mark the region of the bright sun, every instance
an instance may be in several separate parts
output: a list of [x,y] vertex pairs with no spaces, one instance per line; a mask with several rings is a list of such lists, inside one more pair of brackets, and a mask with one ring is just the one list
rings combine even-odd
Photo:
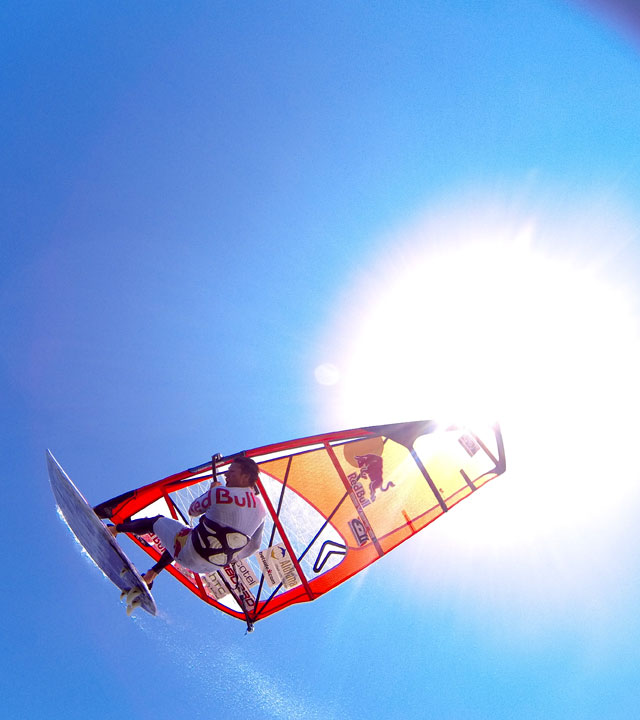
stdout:
[[386,255],[361,276],[340,319],[343,354],[317,371],[317,376],[336,386],[332,404],[333,422],[345,427],[416,419],[499,420],[505,435],[507,467],[503,493],[493,493],[479,513],[455,511],[461,518],[450,526],[456,543],[516,548],[571,537],[624,505],[626,495],[638,484],[628,469],[633,465],[638,427],[640,347],[630,296],[602,275],[598,266],[563,253],[549,238],[538,244],[534,221],[476,223],[461,211],[454,220],[439,221],[435,240],[432,227],[418,228],[386,244]]

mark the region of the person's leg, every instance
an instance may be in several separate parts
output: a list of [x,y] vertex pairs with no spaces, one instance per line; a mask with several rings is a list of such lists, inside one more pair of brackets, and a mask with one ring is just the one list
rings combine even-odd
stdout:
[[114,525],[115,531],[110,531],[114,534],[122,532],[138,535],[143,535],[153,533],[153,524],[163,516],[158,515],[151,518],[141,518],[134,520],[127,521]]
[[165,548],[160,559],[143,577],[150,589],[156,576],[173,561],[172,551],[174,550],[175,538],[178,533],[185,530],[189,531],[189,528],[178,521],[161,515],[150,518],[141,518],[120,523],[107,527],[114,537],[121,532],[137,535],[155,534]]
[[159,516],[154,519],[152,531],[162,544],[165,549],[159,561],[148,571],[142,576],[151,589],[155,577],[166,567],[173,562],[174,556],[179,550],[179,546],[176,542],[177,536],[181,534],[186,535],[190,532],[190,528],[175,519],[169,518],[163,516]]

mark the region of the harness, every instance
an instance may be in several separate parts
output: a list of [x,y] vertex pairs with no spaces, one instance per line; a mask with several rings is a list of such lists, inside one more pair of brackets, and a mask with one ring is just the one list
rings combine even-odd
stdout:
[[249,542],[251,538],[243,533],[215,522],[203,515],[196,526],[191,532],[191,536],[194,548],[199,555],[209,563],[222,567],[235,561],[240,553]]

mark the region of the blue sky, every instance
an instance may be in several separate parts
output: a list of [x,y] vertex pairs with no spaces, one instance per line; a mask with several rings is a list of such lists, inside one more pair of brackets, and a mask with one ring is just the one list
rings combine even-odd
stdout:
[[[6,509],[0,688],[6,718],[158,717],[356,718],[360,717],[517,718],[634,718],[637,712],[639,564],[637,447],[640,171],[640,37],[609,13],[611,3],[437,0],[430,3],[112,3],[4,3],[0,12],[2,175],[0,249],[0,351],[2,498]],[[92,503],[225,453],[327,430],[464,412],[497,414],[505,431],[508,472],[362,575],[319,600],[265,620],[246,638],[242,625],[202,605],[165,576],[155,583],[161,617],[128,619],[114,589],[82,555],[56,513],[46,474],[44,450],[49,447]]]

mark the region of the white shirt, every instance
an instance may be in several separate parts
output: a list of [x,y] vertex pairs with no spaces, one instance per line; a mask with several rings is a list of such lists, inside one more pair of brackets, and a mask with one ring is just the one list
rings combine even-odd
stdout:
[[[236,531],[250,538],[249,542],[235,553],[235,561],[248,557],[260,548],[263,524],[267,513],[261,499],[249,488],[214,486],[191,503],[189,514],[194,517],[204,514],[206,518],[232,531]],[[168,518],[162,518],[154,524],[154,531],[167,548],[173,548],[173,557],[184,567],[199,573],[207,573],[226,565],[226,556],[214,554],[207,559],[199,553],[194,542],[193,535],[197,528],[191,530],[175,520]],[[214,542],[215,547],[220,545]]]
[[203,514],[212,521],[251,537],[265,519],[266,510],[259,496],[255,495],[251,488],[214,486],[192,502],[189,508],[189,515],[195,517]]

